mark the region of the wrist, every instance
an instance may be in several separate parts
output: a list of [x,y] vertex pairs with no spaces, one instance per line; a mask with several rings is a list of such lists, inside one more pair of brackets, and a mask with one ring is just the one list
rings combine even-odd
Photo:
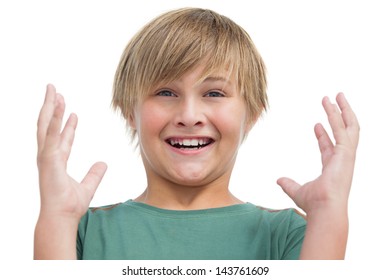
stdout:
[[306,211],[305,212],[308,218],[325,217],[327,216],[332,217],[343,217],[348,216],[348,203],[342,202],[329,201],[325,202],[317,202],[314,207],[312,207]]
[[37,225],[39,225],[43,224],[52,225],[57,227],[61,226],[72,227],[74,227],[75,225],[76,229],[81,218],[75,215],[71,214],[65,214],[51,213],[43,212],[41,211],[38,218]]
[[338,206],[339,207],[329,206],[327,207],[318,207],[307,213],[307,224],[306,231],[300,258],[303,259],[344,259],[347,242],[349,226],[347,208]]
[[40,211],[39,215],[39,219],[59,219],[64,221],[68,221],[75,220],[79,221],[85,213],[87,211],[83,212],[79,212],[81,211],[73,208],[69,208],[57,207],[58,206],[52,203],[49,204],[41,203]]
[[339,231],[345,232],[344,231],[348,230],[348,209],[346,206],[334,205],[326,205],[328,206],[318,207],[306,213],[306,218],[309,227],[312,223],[317,226],[322,224],[324,228],[332,229],[334,232]]
[[34,241],[34,259],[77,259],[76,248],[76,242],[79,219],[70,215],[56,215],[44,213],[41,213],[38,219],[35,230]]
[[77,233],[78,227],[80,220],[76,217],[72,215],[57,215],[50,213],[43,213],[41,212],[38,218],[36,225],[35,232],[35,236],[43,240],[55,240],[59,238],[68,237],[75,240]]

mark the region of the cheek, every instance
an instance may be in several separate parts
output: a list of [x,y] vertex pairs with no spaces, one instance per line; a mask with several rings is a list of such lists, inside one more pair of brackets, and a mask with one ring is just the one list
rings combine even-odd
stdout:
[[163,126],[166,121],[167,115],[165,111],[165,113],[154,106],[145,104],[145,106],[141,106],[137,111],[135,115],[136,122],[136,130],[138,131],[140,138],[143,135],[148,135],[152,134],[159,133]]
[[213,121],[216,125],[221,134],[227,136],[235,142],[241,142],[246,130],[246,118],[245,107],[240,104],[235,104],[217,111],[219,112],[214,114]]

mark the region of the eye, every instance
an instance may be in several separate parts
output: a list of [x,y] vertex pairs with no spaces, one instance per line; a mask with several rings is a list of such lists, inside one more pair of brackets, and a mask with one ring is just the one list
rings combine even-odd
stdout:
[[223,97],[226,95],[222,93],[217,91],[211,91],[207,93],[203,96],[208,97]]
[[176,97],[176,95],[172,92],[169,90],[162,90],[158,92],[157,93],[156,95],[158,96],[169,97]]

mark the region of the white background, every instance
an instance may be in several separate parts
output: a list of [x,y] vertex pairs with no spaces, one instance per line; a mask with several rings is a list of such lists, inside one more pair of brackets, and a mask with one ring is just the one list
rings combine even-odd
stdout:
[[39,194],[36,161],[36,121],[44,96],[46,84],[53,83],[64,96],[67,104],[67,115],[72,111],[79,115],[79,124],[69,166],[69,173],[78,179],[82,178],[92,163],[99,160],[107,162],[109,168],[92,202],[94,206],[114,203],[136,197],[146,187],[141,159],[131,145],[122,119],[110,109],[113,76],[122,51],[133,34],[155,16],[174,8],[192,6],[209,8],[227,16],[246,29],[257,46],[268,68],[270,109],[254,128],[241,149],[231,183],[231,191],[244,201],[272,208],[295,207],[276,184],[277,177],[289,176],[303,183],[318,176],[321,170],[320,156],[313,130],[315,122],[327,122],[321,104],[322,97],[328,94],[333,100],[338,91],[344,91],[359,119],[361,126],[361,138],[350,201],[350,235],[346,259],[354,261],[388,259],[390,230],[388,214],[389,164],[389,148],[390,42],[389,38],[390,10],[384,1],[171,1],[2,1],[0,5],[0,118],[1,125],[0,152],[1,195],[1,258],[30,260],[32,256],[34,226],[39,212]]

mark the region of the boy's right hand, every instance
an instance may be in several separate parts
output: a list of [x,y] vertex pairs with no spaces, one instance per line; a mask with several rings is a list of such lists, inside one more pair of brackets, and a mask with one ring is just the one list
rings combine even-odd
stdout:
[[107,168],[105,163],[99,162],[94,164],[80,183],[68,175],[66,170],[67,164],[74,138],[77,121],[77,117],[74,113],[70,115],[61,133],[61,129],[65,106],[64,98],[58,93],[53,85],[48,85],[45,100],[39,115],[37,132],[38,148],[37,162],[39,173],[39,180],[41,200],[41,204],[40,217],[69,218],[79,221],[88,209],[90,203],[96,190],[104,175]]

